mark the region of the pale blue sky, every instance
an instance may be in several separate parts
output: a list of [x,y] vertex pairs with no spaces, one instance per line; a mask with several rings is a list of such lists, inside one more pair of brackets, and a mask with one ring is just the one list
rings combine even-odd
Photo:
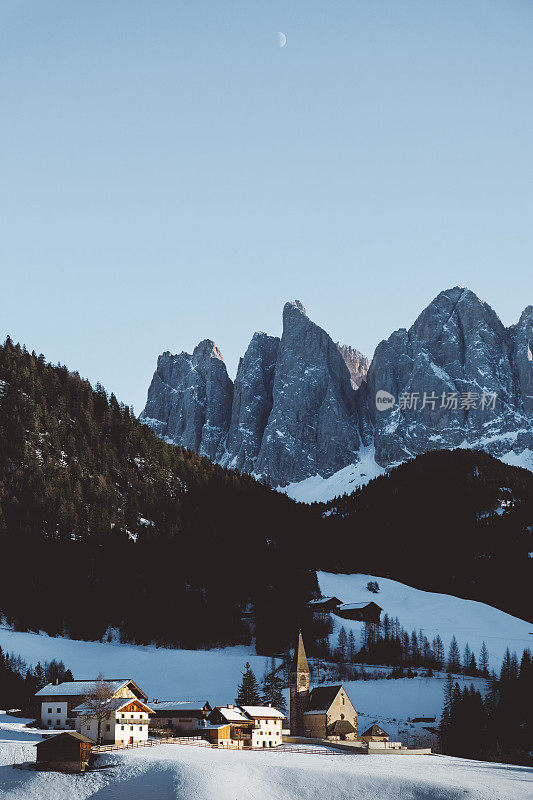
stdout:
[[[440,290],[456,284],[469,286],[497,309],[505,324],[512,324],[533,297],[533,2],[529,0],[233,0],[0,0],[0,226],[0,331],[103,384],[140,413],[158,353],[192,349],[201,338],[215,338],[232,374],[255,329],[280,334],[282,305],[286,299],[301,298],[311,317],[337,338],[371,355],[378,341],[412,320]],[[276,32],[285,31],[288,45],[280,50]]]

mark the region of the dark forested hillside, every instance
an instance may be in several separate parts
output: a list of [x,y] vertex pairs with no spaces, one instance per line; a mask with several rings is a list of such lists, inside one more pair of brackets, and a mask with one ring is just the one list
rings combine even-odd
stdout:
[[315,574],[295,565],[291,532],[300,528],[307,511],[248,476],[223,469],[189,451],[162,442],[111,395],[62,367],[46,364],[44,357],[28,353],[9,339],[0,349],[0,549],[2,556],[0,613],[18,626],[85,638],[103,637],[108,626],[120,628],[123,637],[136,642],[157,641],[191,647],[250,641],[250,618],[244,612],[254,608],[258,648],[283,647],[292,634],[301,610],[317,585]]
[[323,569],[344,572],[367,572],[401,580],[419,588],[443,592],[486,602],[522,618],[531,618],[532,612],[529,588],[533,577],[533,559],[527,555],[533,551],[533,474],[526,470],[508,466],[486,453],[467,450],[429,452],[400,466],[350,495],[318,507],[326,526],[316,541],[314,561]]

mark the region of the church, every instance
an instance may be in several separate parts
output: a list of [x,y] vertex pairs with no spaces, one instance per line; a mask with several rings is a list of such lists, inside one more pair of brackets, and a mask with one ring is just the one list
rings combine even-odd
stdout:
[[310,673],[301,632],[300,632],[290,676],[290,726],[291,736],[339,740],[349,740],[357,738],[357,713],[345,689],[341,684],[316,687],[310,691]]

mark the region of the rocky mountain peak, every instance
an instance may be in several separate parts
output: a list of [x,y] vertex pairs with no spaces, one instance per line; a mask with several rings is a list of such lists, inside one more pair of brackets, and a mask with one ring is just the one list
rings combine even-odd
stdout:
[[337,346],[349,370],[351,380],[351,384],[354,389],[358,389],[363,382],[366,382],[368,370],[370,365],[370,360],[363,355],[360,351],[350,346],[341,344],[337,341]]

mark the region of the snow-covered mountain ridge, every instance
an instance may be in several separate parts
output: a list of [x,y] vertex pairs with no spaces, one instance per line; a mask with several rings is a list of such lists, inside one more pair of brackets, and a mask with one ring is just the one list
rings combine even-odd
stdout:
[[159,359],[141,419],[168,442],[187,447],[219,463],[264,478],[298,500],[326,499],[354,488],[385,469],[433,449],[471,448],[484,450],[513,465],[533,469],[533,305],[526,308],[516,324],[506,329],[492,308],[467,289],[456,287],[440,292],[409,329],[400,329],[378,345],[371,364],[357,349],[334,343],[329,335],[309,319],[300,301],[285,304],[281,339],[256,332],[239,366],[234,385],[229,378],[220,352],[212,340],[201,342],[192,355],[164,353]]

